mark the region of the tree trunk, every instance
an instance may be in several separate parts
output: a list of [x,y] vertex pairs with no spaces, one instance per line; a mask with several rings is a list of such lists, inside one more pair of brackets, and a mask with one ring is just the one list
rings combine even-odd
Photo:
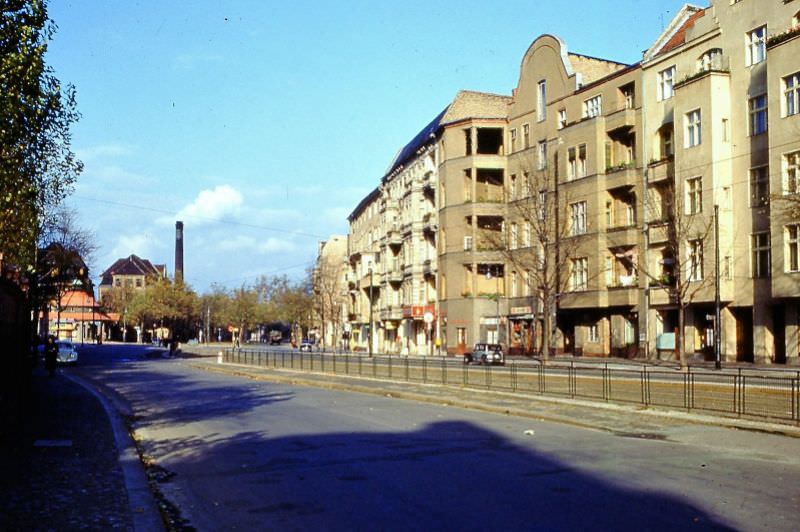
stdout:
[[685,305],[681,302],[679,305],[679,321],[678,332],[676,340],[678,343],[679,362],[681,369],[686,368],[686,353],[684,337],[685,337],[684,331],[685,325]]

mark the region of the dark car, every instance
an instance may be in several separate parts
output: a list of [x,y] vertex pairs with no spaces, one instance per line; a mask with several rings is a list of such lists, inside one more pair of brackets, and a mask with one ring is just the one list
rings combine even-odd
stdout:
[[473,352],[464,353],[464,364],[468,364],[475,363],[485,365],[505,365],[505,356],[501,345],[497,344],[479,343],[474,346]]
[[303,352],[310,352],[312,351],[314,346],[311,342],[307,340],[303,340],[299,347],[300,351]]

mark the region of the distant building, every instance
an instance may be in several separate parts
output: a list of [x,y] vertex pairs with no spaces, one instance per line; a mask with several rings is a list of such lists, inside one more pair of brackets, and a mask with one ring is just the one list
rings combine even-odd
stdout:
[[91,293],[80,289],[66,291],[61,297],[60,312],[54,301],[50,304],[49,314],[50,318],[49,325],[49,333],[59,338],[71,340],[75,342],[94,342],[100,339],[108,337],[109,327],[118,320],[119,316],[115,314],[102,312],[97,301]]
[[149,279],[160,278],[166,277],[166,265],[154,265],[149,260],[141,258],[134,254],[128,257],[119,259],[101,274],[101,282],[99,286],[99,294],[101,301],[114,287],[118,288],[127,287],[136,290],[144,290]]

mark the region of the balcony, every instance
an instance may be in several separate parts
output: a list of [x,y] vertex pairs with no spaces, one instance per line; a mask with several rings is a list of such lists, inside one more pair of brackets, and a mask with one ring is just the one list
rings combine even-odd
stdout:
[[639,233],[636,223],[627,225],[623,226],[610,227],[606,231],[606,238],[607,246],[611,248],[624,247],[630,247],[638,245]]
[[378,288],[380,284],[380,272],[374,272],[370,275],[369,273],[362,277],[359,283],[360,288],[367,289],[371,287]]
[[623,163],[606,168],[605,173],[605,187],[608,189],[613,189],[625,187],[634,187],[640,181],[641,169],[637,167],[635,160],[627,163]]
[[387,272],[386,277],[388,282],[396,284],[402,283],[404,276],[402,270],[398,268]]
[[636,125],[636,110],[628,107],[624,107],[610,113],[605,116],[606,130],[610,132],[615,131],[631,129]]
[[621,285],[608,287],[607,293],[608,307],[627,306],[635,306],[638,302],[638,286],[626,286]]
[[671,156],[657,161],[652,161],[648,166],[649,169],[648,182],[652,184],[657,183],[672,183],[674,180],[674,160]]
[[381,310],[380,315],[380,319],[383,321],[398,321],[403,319],[403,311],[401,306],[394,306],[390,305],[388,308]]
[[402,245],[403,240],[401,234],[397,228],[392,228],[387,231],[386,238],[387,243],[389,246],[398,247]]

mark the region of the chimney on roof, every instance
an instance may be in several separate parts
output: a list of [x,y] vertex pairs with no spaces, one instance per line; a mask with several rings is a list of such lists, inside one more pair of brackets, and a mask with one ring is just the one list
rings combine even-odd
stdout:
[[183,221],[177,221],[176,224],[175,247],[175,282],[183,281],[184,266],[183,261]]

